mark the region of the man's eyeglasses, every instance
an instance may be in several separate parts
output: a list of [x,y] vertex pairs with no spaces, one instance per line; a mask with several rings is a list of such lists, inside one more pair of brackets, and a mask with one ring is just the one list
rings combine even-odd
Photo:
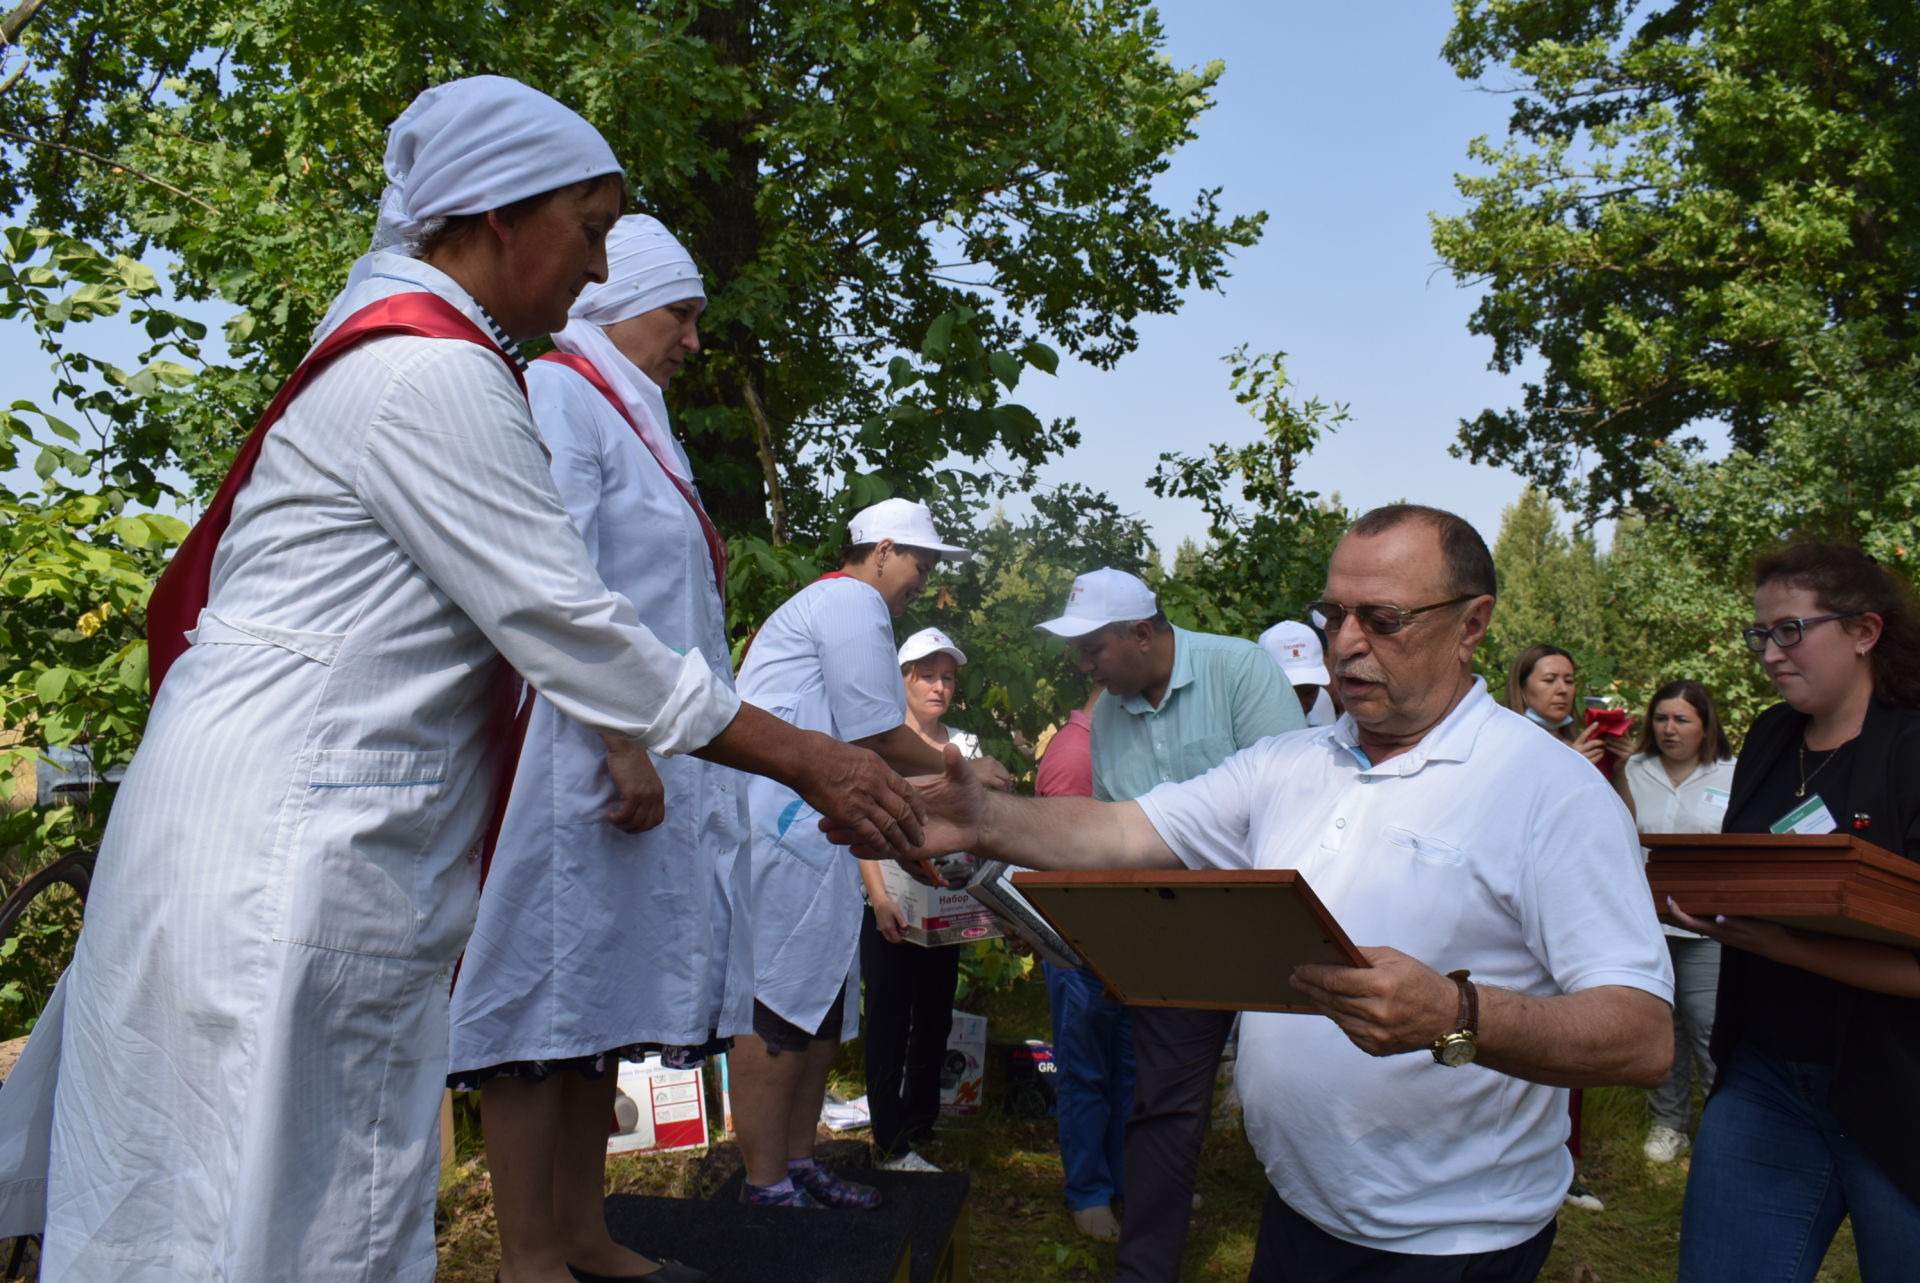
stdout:
[[1356,619],[1365,633],[1377,636],[1391,635],[1400,631],[1415,617],[1424,613],[1473,600],[1478,594],[1467,594],[1449,600],[1415,608],[1404,609],[1386,604],[1362,604],[1351,607],[1330,601],[1315,601],[1308,604],[1307,609],[1311,620],[1330,635],[1338,632],[1349,614]]
[[1792,648],[1802,642],[1806,628],[1822,623],[1852,617],[1864,612],[1844,612],[1813,617],[1784,619],[1769,628],[1756,626],[1743,631],[1742,636],[1748,648],[1755,653],[1763,652],[1769,639],[1782,649]]

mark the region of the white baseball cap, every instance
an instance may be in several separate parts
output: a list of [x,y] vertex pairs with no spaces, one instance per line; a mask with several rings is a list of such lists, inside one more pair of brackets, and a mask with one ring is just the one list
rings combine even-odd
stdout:
[[947,634],[937,628],[929,627],[913,634],[899,647],[896,662],[903,665],[940,653],[950,654],[958,665],[966,665],[968,659]]
[[1287,620],[1276,623],[1261,634],[1258,642],[1279,664],[1291,685],[1325,686],[1332,680],[1325,665],[1323,646],[1311,628],[1303,622]]
[[1158,613],[1157,596],[1140,578],[1126,572],[1110,568],[1101,568],[1076,577],[1069,593],[1065,612],[1061,617],[1038,624],[1037,628],[1064,638],[1075,638],[1087,635],[1109,624],[1148,619]]
[[854,545],[876,544],[888,538],[897,546],[939,552],[941,561],[960,561],[970,559],[973,553],[969,550],[940,541],[927,505],[900,498],[892,498],[873,505],[857,513],[848,524],[849,542]]

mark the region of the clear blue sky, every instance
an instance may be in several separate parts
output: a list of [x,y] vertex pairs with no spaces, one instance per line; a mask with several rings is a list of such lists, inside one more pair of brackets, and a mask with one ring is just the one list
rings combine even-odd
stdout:
[[[1184,67],[1226,60],[1216,104],[1161,181],[1164,199],[1181,210],[1202,187],[1221,186],[1227,211],[1268,210],[1264,241],[1235,259],[1224,295],[1195,293],[1177,316],[1143,320],[1141,348],[1109,373],[1068,362],[1057,378],[1029,377],[1018,396],[1042,417],[1077,417],[1086,444],[1048,470],[1051,479],[1085,481],[1147,518],[1165,554],[1205,529],[1196,503],[1156,500],[1144,487],[1160,451],[1252,440],[1256,425],[1231,398],[1222,356],[1243,341],[1257,351],[1283,350],[1300,395],[1350,404],[1354,420],[1307,461],[1301,481],[1358,509],[1404,497],[1453,508],[1491,537],[1521,485],[1511,473],[1449,458],[1458,419],[1517,397],[1517,381],[1486,370],[1490,345],[1464,328],[1476,296],[1440,268],[1430,243],[1428,213],[1461,208],[1452,180],[1472,136],[1504,133],[1507,100],[1457,80],[1437,54],[1452,16],[1446,0],[1384,0],[1339,4],[1290,0],[1171,0],[1162,9],[1170,57]],[[0,322],[0,398],[42,397],[50,379],[25,330]],[[88,335],[86,350],[130,360],[135,344]]]
[[1490,541],[1522,485],[1511,473],[1450,458],[1458,419],[1517,400],[1519,381],[1487,370],[1491,344],[1465,330],[1477,296],[1440,267],[1430,241],[1429,213],[1463,209],[1453,183],[1471,137],[1504,134],[1509,100],[1458,80],[1438,54],[1452,17],[1445,0],[1384,0],[1339,4],[1289,0],[1173,0],[1162,8],[1170,56],[1182,67],[1225,60],[1215,105],[1161,181],[1163,200],[1179,209],[1201,188],[1221,186],[1226,210],[1270,213],[1263,242],[1236,258],[1224,295],[1194,293],[1178,316],[1143,321],[1141,348],[1112,372],[1063,365],[1060,377],[1021,383],[1020,398],[1044,417],[1071,414],[1079,420],[1087,444],[1049,472],[1053,480],[1082,479],[1148,518],[1167,556],[1183,536],[1205,534],[1196,503],[1155,499],[1143,486],[1162,450],[1251,441],[1258,429],[1231,395],[1221,357],[1243,341],[1257,351],[1282,350],[1300,395],[1349,404],[1354,418],[1340,434],[1323,442],[1303,470],[1302,483],[1358,509],[1406,498],[1451,508],[1471,520]]

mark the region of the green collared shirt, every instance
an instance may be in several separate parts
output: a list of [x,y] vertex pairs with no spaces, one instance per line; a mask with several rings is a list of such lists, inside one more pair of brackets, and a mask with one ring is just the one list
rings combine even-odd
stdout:
[[1274,734],[1306,727],[1297,697],[1276,662],[1256,644],[1242,639],[1175,629],[1174,661],[1168,687],[1157,709],[1142,695],[1104,696],[1093,710],[1092,747],[1095,798],[1112,801],[1138,798],[1163,782],[1186,780],[1205,773],[1236,752]]

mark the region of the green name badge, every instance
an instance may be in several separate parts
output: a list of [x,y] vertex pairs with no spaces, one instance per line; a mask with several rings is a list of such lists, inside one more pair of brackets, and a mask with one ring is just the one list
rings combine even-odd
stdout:
[[1834,832],[1838,827],[1820,795],[1816,794],[1769,827],[1770,831],[1775,834],[1819,835]]

